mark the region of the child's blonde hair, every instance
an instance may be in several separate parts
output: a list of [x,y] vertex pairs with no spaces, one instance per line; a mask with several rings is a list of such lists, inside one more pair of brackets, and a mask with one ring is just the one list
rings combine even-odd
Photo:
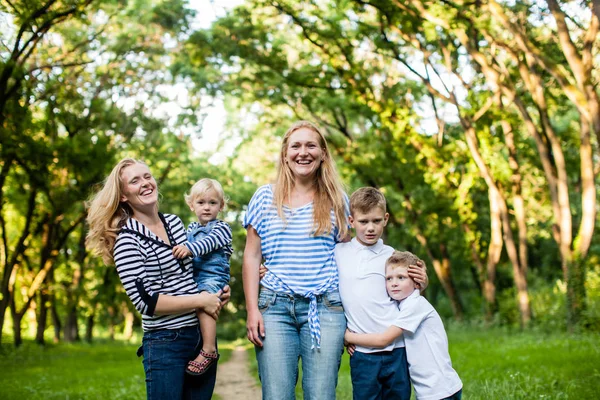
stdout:
[[101,189],[94,195],[88,203],[88,209],[87,222],[89,227],[89,231],[86,237],[86,245],[102,257],[104,262],[108,265],[113,263],[113,252],[114,246],[119,230],[125,223],[129,217],[133,215],[133,211],[127,202],[121,202],[123,191],[121,176],[122,171],[131,165],[140,164],[147,165],[143,162],[132,158],[126,158],[119,161],[105,180]]
[[367,214],[377,207],[383,210],[384,214],[386,211],[386,200],[384,195],[377,189],[373,187],[363,187],[356,190],[350,197],[350,211],[353,216],[355,212]]
[[408,268],[408,266],[413,265],[417,265],[417,262],[422,261],[422,260],[412,253],[407,251],[394,251],[392,255],[387,259],[385,265],[386,269],[389,267],[395,268],[396,267],[404,267]]
[[225,206],[227,200],[222,187],[220,183],[214,179],[206,178],[202,178],[193,185],[189,192],[184,195],[185,200],[188,206],[192,207],[194,199],[207,193],[213,190],[217,195],[221,204],[221,209]]
[[327,144],[325,137],[318,127],[307,121],[298,121],[292,125],[284,135],[281,148],[274,197],[274,201],[280,218],[285,221],[285,216],[283,212],[283,204],[289,197],[295,182],[293,173],[289,165],[285,162],[290,136],[296,131],[303,128],[310,129],[318,135],[318,143],[323,152],[322,162],[316,171],[315,184],[316,190],[313,201],[313,218],[314,236],[319,236],[334,231],[330,215],[332,208],[341,239],[346,236],[348,232],[345,204],[344,189]]

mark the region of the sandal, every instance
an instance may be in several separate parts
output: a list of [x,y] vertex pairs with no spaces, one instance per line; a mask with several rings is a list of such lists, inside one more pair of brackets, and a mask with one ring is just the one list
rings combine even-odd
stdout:
[[[186,373],[190,375],[197,376],[202,375],[207,372],[210,367],[218,361],[220,354],[216,353],[207,353],[201,350],[199,354],[206,358],[203,362],[198,362],[193,360],[188,362],[188,365],[186,369]],[[193,366],[197,371],[189,369]]]

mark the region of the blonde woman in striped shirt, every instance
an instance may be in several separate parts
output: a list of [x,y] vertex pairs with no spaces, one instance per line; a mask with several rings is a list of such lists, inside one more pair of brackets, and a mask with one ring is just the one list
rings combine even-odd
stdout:
[[143,341],[137,355],[144,355],[143,363],[146,377],[147,399],[154,399],[211,399],[216,377],[216,367],[202,376],[197,378],[186,375],[185,369],[188,362],[196,357],[202,345],[195,309],[200,309],[217,319],[221,306],[229,299],[229,288],[218,294],[199,293],[192,276],[191,259],[177,260],[173,255],[173,247],[186,241],[186,233],[182,222],[176,215],[158,213],[158,186],[147,165],[134,159],[123,159],[113,169],[101,189],[91,200],[87,219],[90,230],[87,237],[87,244],[101,256],[107,265],[114,264],[125,291],[138,311],[142,314]]
[[[276,185],[265,185],[257,190],[248,206],[244,224],[247,229],[247,239],[243,262],[243,279],[247,311],[247,336],[255,346],[264,399],[282,400],[295,399],[295,387],[298,376],[298,359],[302,358],[304,399],[334,399],[346,323],[338,288],[338,275],[333,253],[335,244],[348,235],[348,214],[347,199],[323,134],[315,125],[304,120],[294,124],[284,135]],[[259,292],[259,268],[263,259],[268,271],[260,283],[261,287]]]

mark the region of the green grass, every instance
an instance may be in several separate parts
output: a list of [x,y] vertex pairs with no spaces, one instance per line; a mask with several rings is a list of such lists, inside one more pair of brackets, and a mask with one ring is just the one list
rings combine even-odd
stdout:
[[[484,330],[479,328],[467,329],[463,327],[449,331],[450,348],[453,363],[464,384],[464,396],[465,400],[481,399],[596,399],[600,390],[600,334],[546,334],[535,332],[512,332],[500,329]],[[86,343],[50,345],[43,348],[27,341],[22,347],[15,349],[9,344],[3,344],[0,355],[0,399],[145,399],[144,375],[141,360],[134,355],[138,345],[115,341],[100,341],[90,345]],[[345,353],[340,370],[337,393],[339,400],[352,399],[348,357]],[[220,343],[221,364],[227,361],[234,346],[246,342]],[[254,352],[249,345],[249,358],[256,377],[256,369]],[[300,400],[301,390],[299,383],[297,393]]]
[[[534,332],[512,332],[499,329],[485,330],[478,328],[471,329],[459,328],[449,332],[450,351],[454,366],[464,384],[463,398],[467,400],[512,399],[597,399],[600,392],[600,334],[580,334],[572,335],[560,333],[550,335]],[[337,400],[352,399],[352,388],[349,369],[349,356],[344,353],[338,378]],[[301,374],[296,389],[297,398],[302,399]],[[252,353],[250,358],[253,372],[257,376],[257,366]]]
[[466,399],[597,399],[600,391],[600,334],[583,334],[571,335],[564,333],[550,335],[530,332],[510,332],[498,330],[488,331],[468,331],[463,329],[449,333],[450,349],[453,364],[464,384],[463,392]]
[[[40,346],[27,341],[17,350],[9,344],[3,344],[0,353],[0,399],[142,399],[146,399],[144,375],[141,359],[136,356],[137,344],[114,341],[104,341],[91,344],[82,343]],[[221,358],[220,363],[226,362],[232,354],[225,344],[220,348]]]

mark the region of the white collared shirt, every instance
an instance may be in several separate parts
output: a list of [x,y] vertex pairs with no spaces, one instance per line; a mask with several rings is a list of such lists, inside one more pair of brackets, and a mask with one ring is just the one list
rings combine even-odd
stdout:
[[420,296],[420,292],[417,288],[411,295],[399,303],[399,318],[392,324],[403,329],[406,346],[406,351],[409,368],[410,377],[418,400],[435,400],[450,397],[462,388],[462,383],[457,373],[453,368],[448,350],[448,339],[441,318],[434,308],[424,297]]
[[[385,283],[385,262],[392,254],[394,250],[391,246],[384,245],[381,239],[375,244],[371,246],[364,246],[355,238],[349,242],[336,244],[335,256],[339,274],[339,289],[347,320],[348,329],[357,333],[380,333],[385,331],[398,317],[397,303],[390,299],[387,293]],[[365,353],[369,353],[392,350],[399,347],[404,347],[404,341],[402,335],[386,348],[376,348],[356,346],[356,350]]]

